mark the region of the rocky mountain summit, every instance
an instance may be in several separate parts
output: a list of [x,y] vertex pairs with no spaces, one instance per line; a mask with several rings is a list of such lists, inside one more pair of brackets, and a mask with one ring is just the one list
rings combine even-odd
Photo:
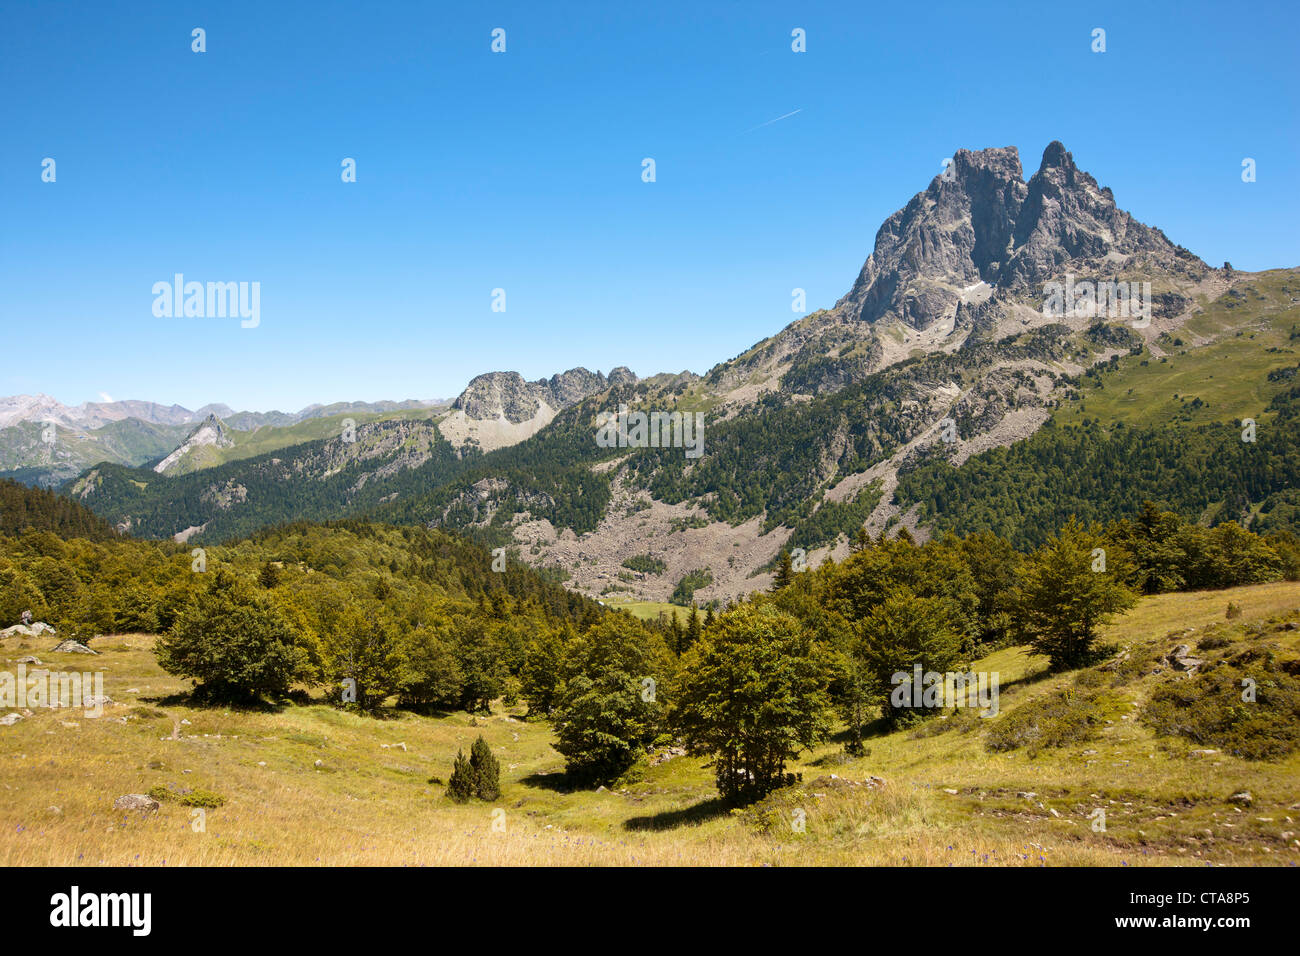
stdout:
[[567,408],[588,397],[615,385],[635,384],[638,377],[628,369],[620,366],[612,370],[609,376],[580,367],[534,382],[526,382],[518,372],[492,372],[476,376],[452,405],[453,410],[464,412],[466,417],[473,420],[503,419],[513,424],[520,424],[536,418],[544,405],[553,413]]
[[[948,167],[878,228],[874,248],[848,292],[831,308],[809,314],[708,373],[707,382],[723,400],[723,410],[737,410],[771,392],[813,395],[834,392],[900,362],[936,352],[949,352],[1062,320],[1044,308],[1048,283],[1062,283],[1069,277],[1107,282],[1150,283],[1157,319],[1177,320],[1198,294],[1221,295],[1232,274],[1214,268],[1120,208],[1111,190],[1079,168],[1061,142],[1046,147],[1039,168],[1026,182],[1016,147],[956,151]],[[1065,320],[1081,328],[1088,319]]]
[[878,229],[874,249],[850,291],[834,307],[853,318],[873,323],[892,315],[913,329],[925,329],[953,312],[965,294],[982,283],[993,289],[1029,293],[1070,271],[1081,272],[1105,268],[1167,273],[1202,274],[1208,267],[1197,257],[1170,242],[1160,230],[1144,225],[1116,205],[1114,193],[1078,167],[1061,142],[1053,141],[1045,150],[1038,171],[1025,182],[1016,147],[956,151],[950,166]]
[[234,446],[234,440],[226,424],[214,414],[209,414],[207,418],[190,434],[184,442],[153,468],[156,473],[164,474],[177,470],[181,463],[197,449],[206,447],[227,448]]
[[[847,294],[832,307],[806,315],[699,377],[689,372],[638,377],[624,367],[605,374],[580,368],[531,382],[515,371],[479,374],[446,411],[359,423],[353,441],[332,433],[228,462],[201,445],[179,471],[156,475],[120,467],[92,468],[65,488],[118,528],[133,534],[219,540],[282,521],[360,516],[482,532],[591,596],[666,601],[686,582],[699,600],[727,600],[766,586],[781,549],[803,549],[810,564],[843,556],[860,528],[876,535],[900,525],[921,539],[928,533],[921,507],[940,508],[900,486],[912,471],[942,464],[960,468],[970,459],[1030,437],[1065,403],[1081,398],[1091,367],[1147,351],[1154,365],[1218,341],[1212,323],[1185,334],[1184,324],[1226,298],[1224,310],[1249,301],[1261,313],[1288,309],[1296,302],[1285,282],[1266,303],[1248,275],[1215,269],[1118,207],[1114,198],[1055,141],[1027,181],[1014,147],[957,152],[947,170],[879,227],[874,249]],[[598,413],[616,400],[640,409],[708,415],[707,448],[698,462],[665,445],[607,451],[592,440]],[[1150,320],[1139,323],[1046,309],[1043,288],[1071,276],[1077,281],[1143,283]]]

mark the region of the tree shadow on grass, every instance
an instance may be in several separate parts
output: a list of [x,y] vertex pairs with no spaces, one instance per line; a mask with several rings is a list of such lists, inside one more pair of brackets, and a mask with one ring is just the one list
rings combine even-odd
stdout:
[[1059,675],[1062,671],[1054,671],[1049,668],[1044,668],[1008,681],[1000,681],[999,688],[999,694],[1005,694],[1010,691],[1023,689]]
[[226,710],[248,713],[279,713],[290,707],[295,706],[296,702],[289,700],[268,701],[263,699],[247,699],[229,700],[207,697],[190,692],[180,692],[158,696],[138,696],[138,703],[160,707],[173,706],[182,706],[197,710]]
[[730,809],[720,798],[714,797],[685,808],[663,812],[647,816],[629,818],[623,825],[625,829],[632,831],[664,831],[686,826],[695,826],[714,818],[726,815]]
[[535,772],[520,779],[521,784],[535,788],[548,790],[556,793],[567,794],[583,789],[568,778],[564,772],[547,773]]

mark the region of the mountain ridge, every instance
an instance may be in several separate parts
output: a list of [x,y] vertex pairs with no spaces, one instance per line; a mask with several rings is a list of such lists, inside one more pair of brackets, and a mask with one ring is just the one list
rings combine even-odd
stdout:
[[[765,585],[782,548],[802,548],[810,561],[842,556],[860,528],[876,534],[902,526],[922,538],[943,507],[918,500],[914,480],[899,498],[899,474],[941,460],[957,466],[1033,436],[1064,403],[1080,404],[1083,383],[1125,356],[1158,363],[1247,334],[1266,334],[1271,358],[1249,374],[1272,375],[1292,359],[1284,324],[1295,314],[1297,272],[1254,274],[1214,268],[1130,215],[1055,141],[1027,182],[1014,148],[956,152],[950,181],[938,176],[880,227],[873,252],[837,306],[805,316],[706,373],[637,377],[622,367],[605,376],[581,368],[530,383],[513,371],[478,375],[436,422],[371,425],[355,447],[335,436],[184,479],[102,472],[84,475],[68,489],[120,527],[166,536],[194,529],[214,540],[296,512],[277,508],[277,497],[317,518],[363,514],[381,520],[467,529],[533,565],[550,568],[586,594],[666,600],[683,578],[710,581],[696,590],[703,601],[732,598]],[[705,455],[693,463],[671,448],[599,448],[593,438],[597,413],[619,406],[706,414]],[[1153,314],[1145,325],[1082,314],[1049,314],[1041,286],[1067,277],[1149,281]],[[1240,408],[1261,413],[1282,384],[1271,380]],[[626,570],[624,562],[647,555],[665,569],[657,574]],[[177,495],[189,502],[183,515],[169,501]],[[1199,490],[1193,486],[1181,499],[1190,508]]]

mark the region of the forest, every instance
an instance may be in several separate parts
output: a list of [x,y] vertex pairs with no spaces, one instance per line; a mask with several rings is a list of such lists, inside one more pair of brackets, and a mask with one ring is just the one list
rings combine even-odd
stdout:
[[892,537],[859,534],[847,559],[800,571],[785,552],[771,589],[702,616],[693,609],[685,628],[676,619],[648,624],[570,592],[517,564],[493,572],[490,552],[450,532],[352,521],[282,526],[221,546],[201,548],[109,536],[96,540],[56,533],[89,521],[75,504],[30,491],[27,528],[0,538],[0,620],[16,623],[24,610],[91,647],[102,633],[159,634],[153,649],[163,669],[193,681],[193,703],[251,707],[321,702],[375,716],[395,707],[421,713],[490,712],[494,704],[525,707],[527,719],[550,721],[572,785],[613,784],[642,765],[650,749],[676,740],[714,761],[719,792],[726,801],[744,803],[786,784],[786,762],[840,728],[847,754],[859,753],[871,729],[925,721],[935,715],[920,699],[901,707],[890,694],[900,672],[957,670],[999,646],[1025,645],[1062,671],[1087,666],[1109,650],[1096,644],[1099,626],[1146,594],[1300,579],[1300,542],[1288,531],[1259,536],[1230,521],[1207,528],[1146,501],[1135,516],[1100,525],[1068,520],[1031,551],[988,531],[916,543],[905,530]]

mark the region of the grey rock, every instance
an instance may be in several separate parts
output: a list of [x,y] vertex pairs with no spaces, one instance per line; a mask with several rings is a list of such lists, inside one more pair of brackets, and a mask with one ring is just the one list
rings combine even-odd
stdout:
[[611,386],[624,387],[637,384],[638,379],[629,369],[622,367],[615,368],[608,377],[580,367],[534,382],[526,382],[518,372],[491,372],[475,377],[452,404],[452,408],[463,411],[468,418],[478,420],[503,418],[515,424],[530,420],[537,415],[543,402],[555,412],[567,408],[588,397],[604,391]]
[[42,621],[28,624],[19,624],[0,630],[0,638],[6,638],[14,636],[29,637],[39,637],[45,634],[57,634],[56,629]]
[[134,810],[148,812],[156,811],[160,805],[157,801],[144,794],[126,794],[115,799],[113,808],[117,810]]
[[964,289],[984,281],[997,292],[1037,293],[1046,281],[1062,281],[1067,270],[1081,276],[1093,267],[1136,258],[1167,272],[1203,275],[1209,266],[1169,241],[1160,231],[1140,223],[1116,205],[1112,192],[1076,166],[1063,144],[1054,141],[1045,149],[1039,170],[1026,182],[1016,147],[956,151],[949,169],[879,227],[873,250],[852,289],[834,308],[869,324],[891,316],[916,329],[924,329],[954,312]]
[[1251,806],[1253,803],[1253,795],[1248,791],[1241,791],[1232,795],[1228,799],[1229,803],[1245,806]]
[[52,648],[52,652],[63,653],[97,654],[100,653],[79,642],[71,639],[65,639]]

